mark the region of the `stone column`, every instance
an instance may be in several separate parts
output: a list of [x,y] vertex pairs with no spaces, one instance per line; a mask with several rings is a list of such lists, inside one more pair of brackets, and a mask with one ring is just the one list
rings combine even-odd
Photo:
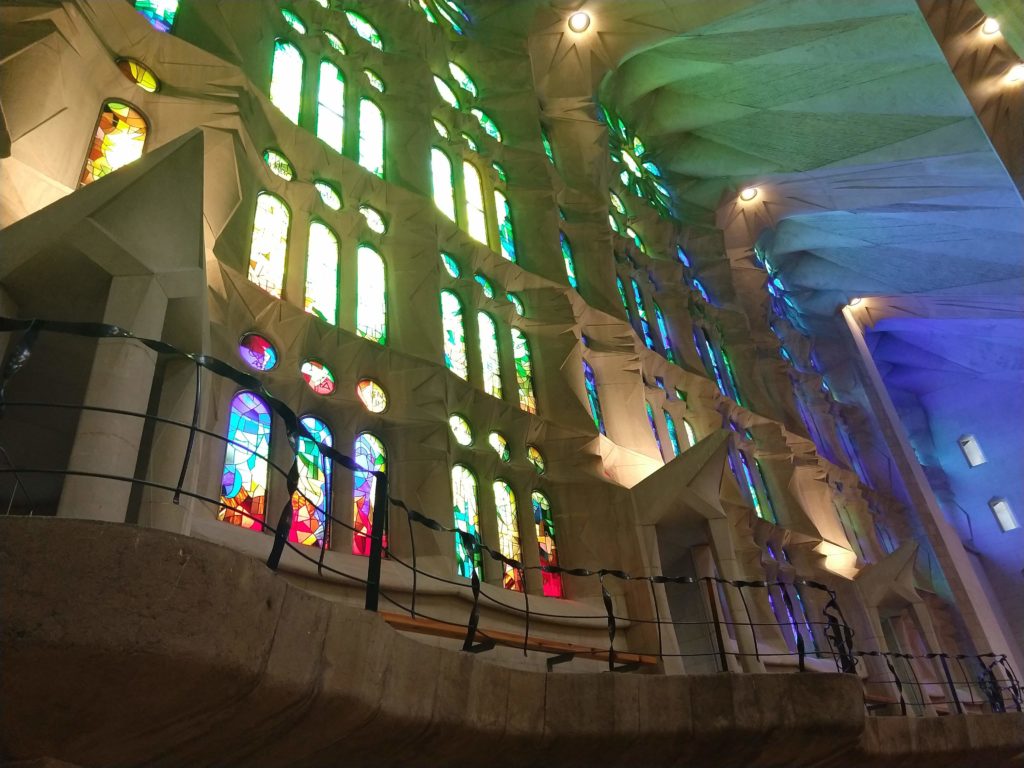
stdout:
[[[137,342],[120,339],[105,339],[98,342],[84,401],[84,405],[114,408],[141,413],[146,411],[152,386],[156,354]],[[110,474],[120,477],[132,477],[135,471],[144,424],[143,419],[84,410],[79,419],[75,440],[68,463],[68,470]],[[139,336],[157,338],[161,335],[168,298],[154,276],[141,276],[119,276],[112,279],[103,320],[128,329]],[[118,522],[125,520],[132,483],[77,475],[69,475],[65,479],[57,516]]]
[[[736,641],[739,651],[746,655],[739,657],[744,672],[765,672],[764,664],[756,657],[756,644],[751,627],[742,622],[747,622],[747,613],[736,587],[726,586],[723,590],[731,615],[736,623],[734,627]],[[730,580],[740,580],[743,576],[735,555],[735,548],[730,531],[731,522],[726,518],[707,520],[715,560],[721,577]],[[757,620],[752,612],[750,621]]]

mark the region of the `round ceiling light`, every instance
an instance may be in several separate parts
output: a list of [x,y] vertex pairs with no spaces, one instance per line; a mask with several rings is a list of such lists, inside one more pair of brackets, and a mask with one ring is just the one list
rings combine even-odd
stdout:
[[740,192],[739,196],[742,201],[748,202],[757,197],[759,191],[757,186],[754,186],[745,188]]
[[582,33],[589,27],[591,20],[589,14],[588,13],[581,11],[571,14],[568,20],[568,28],[575,33]]
[[1024,81],[1024,63],[1019,63],[1011,67],[1007,75],[1008,82],[1019,82]]
[[990,17],[986,17],[981,27],[981,32],[986,35],[994,35],[1000,31],[1000,23],[994,18]]
[[863,299],[858,297],[859,298],[853,298],[849,301],[848,306],[853,307],[860,305],[863,301]]

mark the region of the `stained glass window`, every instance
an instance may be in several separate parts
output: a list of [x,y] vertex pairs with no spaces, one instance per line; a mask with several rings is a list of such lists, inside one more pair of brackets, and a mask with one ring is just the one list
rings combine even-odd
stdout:
[[268,460],[271,429],[271,415],[267,405],[258,395],[244,390],[238,393],[231,402],[218,519],[245,528],[261,531],[265,514],[268,473]]
[[270,90],[270,101],[294,123],[298,124],[300,115],[304,60],[296,45],[281,39],[275,41]]
[[[457,463],[452,469],[452,485],[454,525],[460,531],[466,532],[479,540],[479,514],[477,496],[477,484],[473,473],[466,467]],[[458,575],[468,578],[476,571],[478,578],[482,578],[482,558],[479,549],[474,547],[471,553],[467,550],[460,535],[456,534],[455,543]]]
[[[505,557],[522,562],[518,525],[518,520],[514,493],[508,483],[498,480],[493,483],[494,496],[497,519],[499,550]],[[523,570],[502,562],[503,570],[502,584],[504,588],[523,592]]]
[[662,339],[665,351],[666,358],[671,362],[676,362],[673,346],[665,318],[661,309],[657,302],[653,302],[656,320]]
[[454,278],[460,277],[461,271],[457,262],[449,253],[441,252],[441,257],[443,265],[450,276]]
[[509,292],[506,293],[506,297],[513,306],[516,312],[520,316],[525,316],[525,309],[523,304],[516,294]]
[[484,276],[478,273],[474,275],[474,279],[481,287],[486,298],[493,298],[495,294],[493,286],[489,280]]
[[543,147],[545,154],[551,163],[554,165],[555,161],[551,144],[546,131],[541,127],[541,138]]
[[465,132],[460,133],[462,139],[465,141],[470,150],[474,152],[479,152],[479,148],[476,142],[469,134]]
[[507,175],[502,165],[497,162],[492,162],[492,168],[495,172],[499,180],[503,183],[507,183]]
[[[544,494],[539,491],[535,491],[531,494],[531,499],[538,545],[540,565],[554,567],[559,566],[554,525],[550,502]],[[556,572],[542,571],[543,595],[559,598],[563,597],[563,588],[561,574]]]
[[357,385],[357,395],[367,410],[373,413],[382,413],[387,407],[388,401],[387,396],[383,388],[375,381],[371,379],[361,379]]
[[307,254],[305,296],[305,311],[331,324],[337,324],[338,289],[338,242],[334,233],[325,225],[317,220],[310,224]]
[[448,62],[449,70],[452,76],[460,87],[475,97],[478,95],[478,90],[474,80],[469,76],[467,72],[458,65],[452,62]]
[[619,232],[619,226],[614,217],[610,212],[608,218],[609,225],[612,230],[617,233]]
[[457,34],[463,35],[464,31],[461,26],[442,4],[445,0],[435,0],[435,7],[438,12],[448,23]]
[[658,449],[659,454],[663,456],[663,454],[660,437],[657,427],[656,421],[653,410],[649,402],[645,402],[645,408],[650,427]]
[[482,378],[484,391],[493,396],[500,399],[502,395],[502,390],[500,370],[500,361],[498,347],[496,326],[493,319],[486,313],[481,311],[477,313],[479,338],[482,367]]
[[383,44],[378,31],[366,18],[359,14],[351,11],[344,11],[349,23],[359,36],[368,42],[375,48],[379,50],[383,50]]
[[426,4],[425,0],[417,0],[419,6],[427,20],[432,24],[438,24],[437,20],[429,6]]
[[546,464],[543,456],[537,447],[532,445],[527,445],[527,459],[533,466],[538,475],[543,475],[546,468]]
[[464,379],[468,379],[468,365],[466,349],[463,306],[457,295],[450,291],[441,291],[441,308],[444,337],[444,351],[445,363],[449,370]]
[[683,248],[677,244],[676,248],[676,252],[678,260],[687,268],[691,267],[691,263]]
[[746,483],[750,499],[754,507],[757,517],[765,519],[765,515],[759,497],[757,487],[752,474],[747,457],[743,452],[739,452],[741,466]]
[[455,209],[454,186],[452,162],[446,153],[435,147],[431,149],[431,171],[433,199],[437,208],[451,220],[455,222]]
[[606,433],[594,371],[588,362],[584,360],[583,365],[585,381],[585,386],[592,418],[596,426],[599,430],[601,434],[605,435]]
[[115,101],[108,101],[103,104],[79,184],[84,186],[138,159],[143,152],[149,127],[144,117],[130,105]]
[[626,215],[626,210],[624,205],[618,195],[613,191],[609,191],[610,202],[615,209],[619,214]]
[[458,110],[461,106],[457,96],[447,83],[447,82],[434,74],[433,79],[436,88],[443,101],[444,101],[452,107]]
[[469,111],[477,120],[484,131],[490,136],[498,142],[502,142],[502,136],[497,126],[491,118],[485,113],[478,109],[474,108]]
[[321,547],[329,545],[329,527],[326,520],[331,510],[333,462],[321,452],[320,445],[331,447],[333,443],[332,433],[325,423],[312,416],[303,416],[300,421],[314,439],[298,436],[296,456],[299,470],[298,486],[291,499],[293,516],[288,540],[296,543]]
[[528,341],[524,332],[518,328],[512,327],[511,332],[513,343],[513,354],[515,362],[519,401],[521,409],[530,413],[536,413],[537,409],[536,398],[534,390],[531,353]]
[[387,229],[386,223],[381,213],[369,205],[360,205],[359,212],[363,217],[366,222],[368,227],[374,232],[378,234],[385,234]]
[[768,515],[768,520],[773,523],[777,523],[777,517],[774,506],[763,471],[759,461],[755,457],[754,462],[754,468],[760,482],[759,486],[764,495],[764,508]]
[[510,207],[507,199],[501,191],[495,189],[494,196],[498,230],[500,242],[501,255],[508,260],[513,262],[517,261]]
[[345,81],[341,70],[330,61],[324,60],[320,64],[318,89],[317,136],[336,151],[340,153],[343,148],[344,124],[344,101]]
[[501,461],[506,462],[510,461],[510,451],[507,440],[501,433],[495,432],[491,432],[488,437],[488,444],[494,449]]
[[342,55],[346,55],[347,51],[342,41],[332,32],[325,30],[322,32],[333,50]]
[[[357,436],[354,446],[354,460],[364,469],[353,472],[354,495],[353,500],[353,526],[355,530],[353,534],[352,550],[353,554],[366,556],[370,555],[372,528],[377,477],[372,472],[387,472],[387,454],[383,443],[372,433],[366,432]],[[385,534],[382,541],[382,546],[387,547],[387,539]]]
[[357,252],[358,268],[356,331],[359,335],[383,345],[386,341],[387,333],[387,296],[384,260],[371,246],[360,245]]
[[179,4],[179,0],[135,0],[134,6],[149,22],[155,28],[162,32],[170,32],[173,27]]
[[645,344],[650,349],[654,349],[654,342],[651,333],[643,296],[641,289],[636,279],[631,279],[635,303],[637,308],[637,313],[639,318]]
[[692,426],[687,419],[683,420],[684,429],[686,433],[688,442],[688,447],[692,447],[698,442],[696,434]]
[[727,375],[734,399],[740,405],[744,405],[743,401],[740,394],[734,371],[725,348],[723,346],[720,351],[725,370]]
[[277,365],[278,357],[276,349],[268,339],[256,333],[247,333],[239,341],[239,354],[245,363],[256,370],[263,371],[271,370]]
[[306,32],[306,27],[299,16],[288,8],[282,8],[281,13],[286,22],[297,32],[303,36]]
[[466,199],[466,216],[467,230],[472,237],[482,243],[487,244],[487,224],[485,215],[482,180],[476,166],[468,161],[463,161],[464,190]]
[[382,94],[385,90],[385,86],[383,80],[372,70],[364,68],[363,73],[372,88],[373,88]]
[[442,122],[436,119],[433,119],[433,124],[437,132],[442,138],[446,139],[450,138],[449,130]]
[[560,245],[569,284],[574,288],[578,288],[574,259],[570,243],[566,235],[560,231]]
[[129,80],[133,82],[145,91],[151,93],[156,92],[161,85],[153,72],[139,62],[133,59],[122,58],[118,59],[116,63],[119,69]]
[[678,435],[674,421],[667,410],[663,410],[665,421],[673,456],[678,456],[681,451]]
[[616,276],[616,285],[621,301],[626,313],[627,319],[631,319],[631,315],[629,303],[624,284],[621,277]]
[[308,359],[301,364],[300,371],[302,377],[305,382],[315,394],[326,396],[334,393],[336,387],[334,374],[324,363],[314,359]]
[[459,445],[468,446],[472,444],[473,439],[471,427],[464,417],[454,414],[449,417],[449,425],[452,433]]
[[363,97],[360,101],[359,130],[359,164],[379,177],[384,178],[385,148],[385,129],[383,113],[375,103]]
[[266,149],[263,154],[263,158],[265,163],[272,173],[286,181],[290,181],[294,179],[294,170],[289,161],[282,154],[270,149]]
[[341,197],[337,190],[330,184],[319,179],[314,185],[319,194],[322,201],[326,206],[336,211],[341,209],[342,205]]
[[282,293],[287,247],[290,213],[284,202],[272,194],[261,192],[257,197],[248,273],[249,280],[280,299]]

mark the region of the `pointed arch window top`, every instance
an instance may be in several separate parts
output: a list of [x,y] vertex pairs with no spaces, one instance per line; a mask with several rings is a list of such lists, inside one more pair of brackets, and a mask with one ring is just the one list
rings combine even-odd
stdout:
[[80,181],[80,186],[86,185],[138,159],[143,154],[148,132],[148,123],[139,111],[131,105],[120,101],[106,101],[102,108]]
[[352,11],[346,10],[344,12],[349,24],[358,35],[372,46],[378,50],[383,51],[384,47],[381,37],[377,29],[362,15]]

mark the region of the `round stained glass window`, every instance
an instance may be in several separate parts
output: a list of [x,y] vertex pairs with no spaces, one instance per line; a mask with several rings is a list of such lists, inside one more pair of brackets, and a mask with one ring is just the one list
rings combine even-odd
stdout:
[[136,60],[124,58],[116,61],[117,66],[126,77],[145,91],[153,93],[159,90],[160,84],[154,73],[149,69]]
[[361,205],[358,212],[363,216],[369,228],[374,232],[378,234],[385,234],[387,228],[386,223],[381,213],[369,205]]
[[375,381],[371,379],[363,379],[357,383],[357,395],[363,403],[367,410],[373,413],[381,413],[387,408],[388,402],[387,395],[381,386]]
[[462,416],[456,414],[449,417],[449,424],[452,432],[456,440],[460,445],[467,446],[471,445],[472,441],[472,433],[471,428],[468,423]]
[[333,393],[336,387],[334,375],[328,367],[318,360],[311,359],[303,362],[300,369],[303,379],[312,391],[319,395],[327,396]]
[[271,149],[266,149],[263,154],[264,161],[272,173],[285,180],[290,181],[294,179],[295,175],[294,169],[288,160],[281,154]]
[[538,449],[532,445],[527,445],[527,458],[534,467],[538,474],[544,474],[546,466],[544,458]]
[[314,185],[319,194],[322,201],[326,206],[336,211],[341,209],[342,205],[341,197],[335,188],[326,182],[322,181],[315,181]]
[[239,353],[244,362],[254,369],[261,371],[271,370],[277,365],[278,357],[275,347],[264,337],[255,333],[246,333],[239,342]]
[[491,432],[488,437],[488,441],[490,445],[496,452],[502,461],[507,462],[510,460],[510,451],[507,440],[503,435],[497,432]]

